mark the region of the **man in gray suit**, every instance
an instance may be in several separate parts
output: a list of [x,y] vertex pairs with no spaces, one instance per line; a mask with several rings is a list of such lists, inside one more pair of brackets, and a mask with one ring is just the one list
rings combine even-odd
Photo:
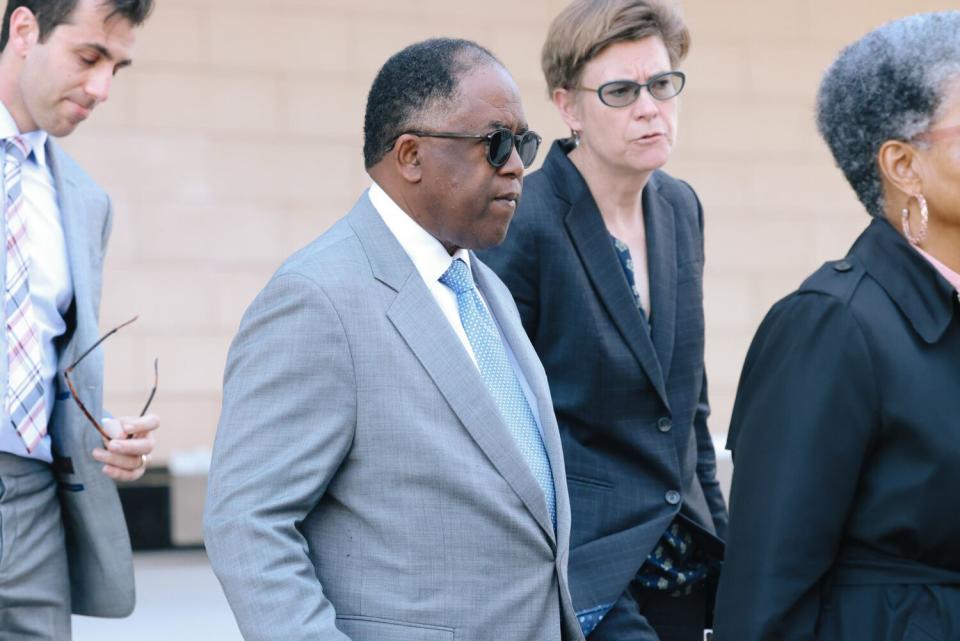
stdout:
[[[3,394],[0,427],[0,637],[3,641],[70,640],[70,612],[98,616],[127,616],[134,607],[134,586],[130,544],[114,481],[140,478],[154,444],[152,431],[160,425],[157,417],[106,419],[101,427],[111,438],[103,441],[69,393],[64,371],[97,341],[102,262],[112,219],[108,196],[49,138],[69,135],[108,94],[114,74],[130,62],[136,27],[145,20],[153,3],[149,0],[12,0],[7,4],[0,41],[0,134],[3,154],[3,255],[0,272],[5,288],[0,314],[5,320],[0,359],[0,390]],[[103,355],[96,350],[81,361],[70,377],[83,403],[96,421],[102,416]]]
[[519,198],[524,170],[536,154],[540,138],[528,130],[515,82],[491,53],[471,41],[436,39],[409,46],[386,62],[369,91],[365,121],[365,164],[374,183],[343,220],[283,264],[246,313],[227,360],[223,406],[210,478],[204,534],[209,556],[247,641],[575,641],[581,638],[566,584],[570,516],[559,437],[544,372],[522,328],[508,290],[470,251],[501,243]]

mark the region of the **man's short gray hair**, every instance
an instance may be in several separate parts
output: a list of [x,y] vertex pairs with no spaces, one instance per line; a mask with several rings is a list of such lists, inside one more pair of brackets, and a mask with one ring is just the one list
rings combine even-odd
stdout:
[[884,25],[844,49],[823,76],[817,100],[817,118],[819,130],[839,166],[868,212],[875,217],[885,217],[882,182],[878,161],[879,150],[887,140],[908,141],[928,129],[939,113],[946,95],[960,75],[960,10],[910,16]]

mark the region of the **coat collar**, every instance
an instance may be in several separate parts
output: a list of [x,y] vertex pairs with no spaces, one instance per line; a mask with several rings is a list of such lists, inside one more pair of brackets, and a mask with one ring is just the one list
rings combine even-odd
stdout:
[[570,206],[564,217],[564,223],[592,285],[621,336],[645,372],[664,403],[669,404],[666,386],[673,351],[675,332],[677,269],[675,217],[672,205],[658,193],[656,175],[650,177],[642,195],[648,251],[648,268],[651,296],[651,330],[640,314],[602,217],[588,186],[580,173],[567,156],[571,148],[564,140],[553,144],[542,168],[549,178],[555,194]]
[[937,342],[946,331],[955,315],[955,300],[957,293],[936,268],[911,247],[907,241],[886,220],[875,219],[856,242],[850,252],[851,257],[859,260],[869,274],[884,290],[911,323],[917,333],[929,344]]

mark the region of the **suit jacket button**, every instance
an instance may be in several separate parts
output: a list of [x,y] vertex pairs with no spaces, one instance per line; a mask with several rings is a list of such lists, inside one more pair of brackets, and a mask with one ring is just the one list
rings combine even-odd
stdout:
[[850,262],[845,260],[841,260],[834,263],[833,268],[838,272],[846,272],[850,271],[853,267]]
[[671,490],[666,493],[665,498],[666,502],[671,505],[675,505],[679,504],[681,500],[681,496],[679,492]]
[[660,432],[666,433],[670,432],[672,428],[672,422],[668,417],[663,417],[658,420],[657,425]]

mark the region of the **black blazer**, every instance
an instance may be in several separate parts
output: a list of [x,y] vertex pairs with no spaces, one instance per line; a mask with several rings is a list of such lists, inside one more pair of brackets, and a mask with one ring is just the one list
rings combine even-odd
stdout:
[[585,182],[559,143],[554,143],[542,169],[527,177],[519,206],[503,245],[480,254],[510,288],[529,336],[546,370],[562,439],[573,518],[569,570],[571,590],[576,611],[613,603],[628,585],[669,524],[681,512],[705,540],[702,546],[717,555],[726,522],[725,505],[715,475],[715,451],[705,422],[709,411],[704,370],[704,351],[702,210],[689,185],[656,171],[643,192],[651,292],[651,333],[637,307],[608,232]]
[[791,295],[774,306],[757,333],[744,365],[728,444],[735,454],[728,550],[718,596],[715,628],[718,641],[883,641],[960,639],[960,304],[950,284],[885,221],[877,219],[862,233],[845,260],[826,264]]

